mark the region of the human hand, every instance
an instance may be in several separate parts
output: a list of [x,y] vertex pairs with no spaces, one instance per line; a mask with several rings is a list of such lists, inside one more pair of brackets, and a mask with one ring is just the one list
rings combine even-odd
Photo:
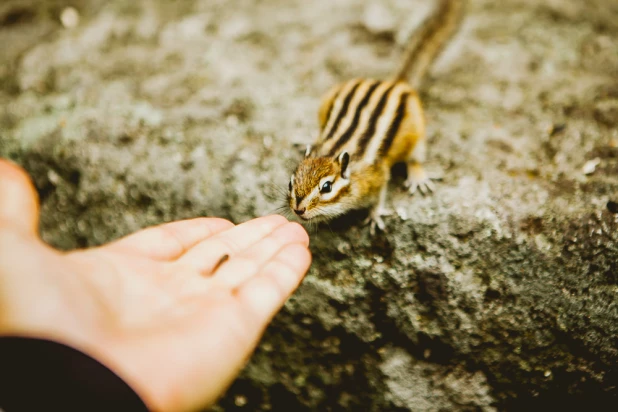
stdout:
[[[38,199],[29,178],[21,168],[0,159],[0,333],[50,339],[72,346],[92,356],[108,366],[133,387],[152,410],[192,410],[211,404],[230,384],[251,354],[268,323],[298,285],[309,267],[311,259],[308,249],[308,236],[302,227],[279,216],[259,218],[236,226],[224,219],[202,218],[180,221],[146,229],[106,245],[86,250],[60,252],[46,245],[38,236]],[[225,253],[231,257],[216,268]]]

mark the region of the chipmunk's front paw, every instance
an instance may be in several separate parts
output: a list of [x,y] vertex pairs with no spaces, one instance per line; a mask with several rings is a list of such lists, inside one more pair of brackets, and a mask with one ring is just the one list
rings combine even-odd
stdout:
[[365,220],[364,224],[369,225],[370,235],[375,237],[376,232],[376,228],[383,232],[387,231],[386,230],[386,226],[382,217],[388,215],[388,213],[385,209],[381,208],[374,208],[371,212],[367,219]]
[[406,187],[411,195],[417,192],[417,190],[424,195],[435,190],[435,185],[432,180],[441,180],[441,176],[429,176],[426,172],[423,167],[417,164],[412,166],[408,168],[408,178],[404,183],[404,187]]

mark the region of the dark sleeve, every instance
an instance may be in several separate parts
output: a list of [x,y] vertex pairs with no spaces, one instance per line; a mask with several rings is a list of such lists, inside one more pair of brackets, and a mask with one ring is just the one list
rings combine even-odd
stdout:
[[130,387],[112,371],[94,359],[75,349],[52,341],[19,337],[0,337],[0,411],[7,412],[36,411],[148,411],[146,405]]

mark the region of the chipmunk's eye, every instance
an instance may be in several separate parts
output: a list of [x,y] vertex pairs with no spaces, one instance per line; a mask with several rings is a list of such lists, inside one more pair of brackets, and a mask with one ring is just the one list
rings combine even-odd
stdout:
[[289,185],[289,190],[291,193],[292,189],[292,183],[290,180]]
[[332,188],[332,183],[329,181],[328,181],[324,183],[320,191],[322,193],[327,193],[331,192]]

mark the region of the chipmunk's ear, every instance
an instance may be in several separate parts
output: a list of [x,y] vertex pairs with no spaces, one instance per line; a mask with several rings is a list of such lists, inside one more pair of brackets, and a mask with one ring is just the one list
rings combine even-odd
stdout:
[[303,155],[304,157],[308,157],[311,152],[312,148],[313,149],[312,145],[302,143],[298,142],[292,143],[292,145],[295,152],[297,151],[298,153]]
[[346,179],[350,178],[349,177],[349,171],[348,166],[349,164],[350,156],[347,152],[343,151],[338,157],[338,161],[341,167],[341,176]]

